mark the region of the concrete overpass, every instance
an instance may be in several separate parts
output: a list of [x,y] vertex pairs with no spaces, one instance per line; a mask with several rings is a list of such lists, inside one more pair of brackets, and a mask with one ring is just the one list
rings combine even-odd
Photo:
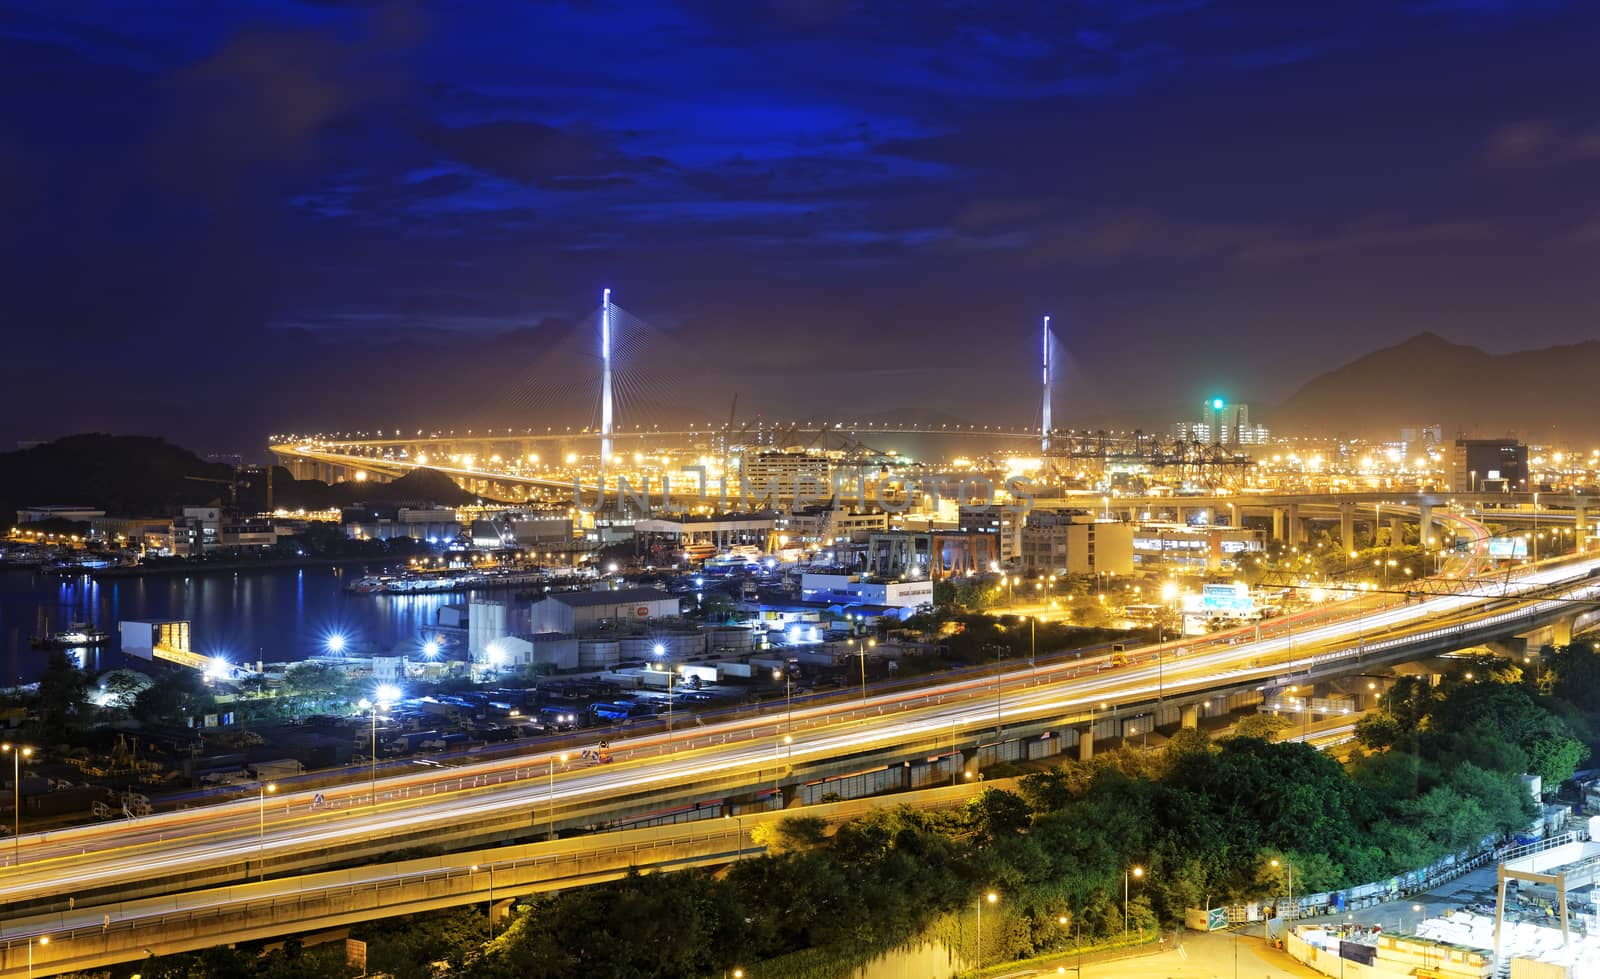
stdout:
[[[1600,559],[1567,559],[1447,594],[1398,591],[1203,639],[1174,641],[1136,654],[1128,667],[1112,670],[1104,657],[1060,662],[1040,667],[796,711],[792,730],[786,719],[752,718],[711,725],[670,739],[655,734],[614,744],[618,764],[596,769],[556,771],[554,759],[511,759],[382,780],[378,806],[370,805],[365,784],[326,790],[319,806],[308,792],[278,796],[258,832],[255,800],[141,819],[133,824],[82,827],[22,839],[23,862],[0,885],[0,900],[12,905],[44,899],[69,883],[76,893],[160,891],[176,872],[190,882],[236,879],[250,850],[273,873],[310,868],[334,858],[361,858],[418,840],[462,846],[504,835],[533,809],[560,809],[560,826],[586,825],[698,797],[779,782],[792,797],[795,779],[810,777],[837,761],[889,754],[947,751],[994,728],[1037,722],[1058,725],[1102,702],[1126,706],[1192,695],[1197,703],[1216,691],[1275,684],[1275,677],[1304,673],[1314,652],[1331,662],[1426,654],[1438,639],[1477,643],[1485,637],[1458,629],[1469,617],[1506,613],[1553,590],[1588,588],[1588,572],[1600,567]],[[1555,601],[1537,608],[1537,619],[1504,617],[1491,623],[1490,634],[1511,635],[1575,613],[1571,605]]]
[[[786,812],[772,811],[705,821],[397,861],[105,904],[79,903],[68,909],[7,920],[0,932],[0,977],[29,975],[46,976],[203,949],[218,945],[325,930],[371,920],[475,904],[488,905],[485,933],[517,897],[596,884],[624,877],[631,869],[666,871],[718,865],[766,852],[753,838],[759,825],[787,817]],[[959,806],[996,783],[964,782],[895,796],[894,802],[934,810]],[[806,814],[834,823],[856,817],[880,803],[876,800],[855,800],[809,807]]]
[[[750,835],[758,824],[788,815],[788,811],[729,799],[721,799],[710,820],[382,863],[218,887],[185,887],[144,898],[80,899],[8,920],[0,937],[0,976],[24,975],[29,950],[35,974],[48,975],[236,942],[323,929],[384,917],[476,903],[489,904],[491,917],[513,897],[616,879],[631,868],[678,869],[724,863],[761,850]],[[1600,595],[1599,561],[1588,563],[1576,588],[1565,575],[1547,587],[1533,586],[1508,600],[1513,607],[1487,613],[1469,608],[1419,632],[1402,624],[1358,637],[1356,647],[1324,648],[1269,668],[1277,687],[1265,688],[1270,698],[1291,679],[1299,686],[1321,682],[1354,668],[1369,669],[1393,660],[1453,649],[1557,616],[1573,616],[1572,601],[1592,601]],[[1059,694],[1059,680],[1020,681],[1001,707],[1006,735],[961,749],[960,769],[969,771],[1006,758],[1031,757],[1042,733],[1071,734],[1081,757],[1091,753],[1096,737],[1126,737],[1117,727],[1153,721],[1195,726],[1205,706],[1232,691],[1264,691],[1249,664],[1221,684],[1193,675],[1196,652],[1172,650],[1171,681],[1151,699],[1123,701],[1121,718],[1092,708],[1062,717],[1058,711],[1012,723],[1005,715],[1021,693]],[[908,753],[924,761],[941,746],[943,731],[923,731],[923,741],[831,761],[834,768],[860,767],[866,759],[889,762]],[[959,779],[955,785],[927,788],[892,798],[895,803],[935,806],[958,805],[987,784]],[[806,813],[828,819],[849,818],[873,803],[853,801],[807,806]],[[1123,676],[1148,682],[1157,648],[1146,652]],[[246,877],[251,868],[249,847],[234,847]],[[542,814],[536,811],[518,818],[538,828]],[[1055,753],[1075,745],[1056,744]]]

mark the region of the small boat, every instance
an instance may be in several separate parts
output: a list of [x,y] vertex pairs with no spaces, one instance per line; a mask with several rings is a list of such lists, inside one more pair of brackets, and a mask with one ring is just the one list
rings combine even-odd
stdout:
[[34,637],[33,644],[38,648],[70,648],[102,645],[108,641],[111,636],[106,631],[96,628],[93,623],[81,622],[72,622],[66,629],[39,637]]

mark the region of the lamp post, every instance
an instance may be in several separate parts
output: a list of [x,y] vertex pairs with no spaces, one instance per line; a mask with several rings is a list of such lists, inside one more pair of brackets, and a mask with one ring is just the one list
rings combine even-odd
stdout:
[[[554,815],[554,795],[553,786],[554,766],[558,757],[553,755],[548,758],[549,767],[548,776],[548,801],[547,805],[548,815],[548,823],[547,838],[554,839],[553,823]],[[565,766],[569,756],[564,753],[559,756],[559,761]]]
[[358,702],[358,707],[371,710],[370,790],[371,804],[376,805],[376,768],[377,754],[376,725],[379,709],[395,702],[399,699],[400,693],[396,687],[386,684],[378,687],[374,693],[374,699],[370,701],[364,698]]
[[1273,868],[1277,868],[1281,866],[1285,869],[1287,876],[1287,888],[1288,898],[1290,905],[1290,912],[1294,911],[1292,880],[1292,865],[1289,865],[1286,860],[1280,863],[1279,859],[1273,857],[1269,862]]
[[31,756],[34,751],[31,747],[6,743],[0,746],[0,751],[12,754],[14,765],[14,855],[13,866],[20,865],[20,763],[22,758]]
[[259,803],[258,865],[259,877],[264,880],[264,857],[265,799],[268,794],[275,793],[277,787],[275,783],[265,783],[260,786]]
[[1002,728],[1002,694],[1003,686],[1002,682],[1001,661],[1005,646],[996,642],[993,647],[996,653],[996,672],[995,676],[996,698],[996,727],[995,731],[997,745],[1000,739]]
[[[29,941],[28,962],[28,978],[32,979],[33,973],[33,949],[36,939],[30,935]],[[49,936],[37,936],[37,943],[41,946],[45,946],[49,945],[51,940]]]
[[[494,866],[491,862],[486,867],[489,879],[487,928],[488,932],[488,938],[492,941],[494,921],[493,915],[494,901]],[[476,863],[469,868],[472,873],[478,872],[480,868]]]
[[669,749],[672,741],[673,732],[674,690],[675,686],[676,670],[671,668],[668,663],[668,681],[667,742]]
[[792,733],[792,682],[787,669],[781,671],[773,670],[773,680],[784,679],[786,700],[786,732]]
[[1533,563],[1537,563],[1538,559],[1538,527],[1539,505],[1539,493],[1535,491],[1532,495],[1533,505],[1533,525],[1532,546],[1532,557]]
[[999,900],[996,892],[990,890],[977,902],[977,966],[981,970],[983,962],[982,934],[981,919],[982,907],[985,902],[993,904]]
[[1124,936],[1125,942],[1128,936],[1129,898],[1129,887],[1130,873],[1132,878],[1141,879],[1145,870],[1139,866],[1134,866],[1130,869],[1125,869],[1124,880]]
[[857,647],[857,653],[860,660],[861,680],[861,697],[864,705],[867,698],[867,690],[865,670],[865,660],[866,650],[875,647],[875,640],[864,640],[858,636],[855,640]]

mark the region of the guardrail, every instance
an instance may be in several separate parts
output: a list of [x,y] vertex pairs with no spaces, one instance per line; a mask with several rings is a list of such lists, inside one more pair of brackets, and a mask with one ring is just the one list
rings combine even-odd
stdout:
[[[250,940],[459,905],[496,901],[543,891],[598,883],[624,876],[631,868],[673,870],[731,862],[766,850],[751,838],[756,825],[791,815],[780,811],[718,819],[714,830],[703,823],[627,831],[335,871],[91,907],[80,907],[6,922],[0,932],[0,978],[28,974],[43,976],[209,947],[224,942]],[[890,802],[937,810],[961,805],[984,786],[962,785],[898,794]],[[855,816],[884,801],[867,799],[807,807],[804,813],[834,820]]]

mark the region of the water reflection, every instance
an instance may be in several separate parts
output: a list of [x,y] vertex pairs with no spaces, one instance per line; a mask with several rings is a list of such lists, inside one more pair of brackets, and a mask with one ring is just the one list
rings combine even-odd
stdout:
[[[31,647],[30,638],[42,630],[57,630],[72,621],[90,621],[113,634],[106,645],[72,652],[86,669],[99,671],[124,665],[116,623],[126,620],[188,619],[192,625],[192,642],[197,652],[237,662],[300,660],[320,650],[325,636],[337,632],[349,637],[349,650],[356,655],[394,652],[418,656],[421,630],[436,623],[439,606],[467,601],[467,594],[350,595],[342,589],[349,578],[328,567],[294,570],[110,579],[101,584],[87,575],[65,578],[22,570],[0,571],[0,682],[33,682],[44,666],[47,651]],[[367,569],[351,568],[352,575],[368,573]]]

